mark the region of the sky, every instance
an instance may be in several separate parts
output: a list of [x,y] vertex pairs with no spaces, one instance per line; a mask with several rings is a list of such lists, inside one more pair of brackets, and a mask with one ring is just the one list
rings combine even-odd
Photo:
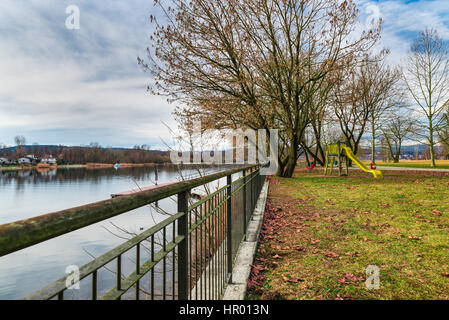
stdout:
[[[164,141],[170,142],[170,133],[165,124],[174,129],[176,125],[172,113],[175,105],[166,103],[165,98],[152,96],[146,93],[146,86],[152,80],[137,64],[137,56],[145,58],[151,30],[149,15],[157,13],[152,0],[84,0],[0,0],[0,144],[14,145],[14,136],[24,135],[28,143],[75,145],[86,145],[94,141],[103,146],[130,147],[145,144],[155,149],[165,149]],[[391,49],[389,61],[393,64],[400,63],[406,55],[412,40],[427,26],[435,27],[445,40],[449,40],[449,0],[358,0],[361,25],[368,25],[372,19],[383,18],[381,46]],[[79,29],[67,29],[66,20],[72,12],[66,13],[66,7],[74,4],[80,9]]]

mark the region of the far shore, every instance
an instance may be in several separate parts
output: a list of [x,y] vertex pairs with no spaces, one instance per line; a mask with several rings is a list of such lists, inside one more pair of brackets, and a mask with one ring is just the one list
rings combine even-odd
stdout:
[[[4,166],[0,166],[0,171],[15,171],[20,170],[43,169],[51,169],[74,168],[86,168],[90,169],[109,168],[113,168],[115,164],[97,163],[88,163],[84,164],[77,164],[57,165],[53,165],[46,167],[41,168],[36,165],[26,165]],[[121,167],[134,167],[155,166],[157,163],[120,163]],[[171,164],[169,163],[162,163],[161,165]]]
[[[87,163],[85,164],[76,164],[58,165],[54,165],[44,166],[40,167],[39,164],[33,165],[25,165],[3,166],[0,165],[0,171],[11,171],[30,170],[34,169],[39,170],[48,170],[70,168],[83,168],[92,169],[113,168],[115,164],[99,163]],[[159,166],[176,166],[177,164],[170,162],[166,162],[162,163],[120,163],[122,168],[137,167],[150,167],[158,165]],[[204,166],[209,166],[213,167],[218,165],[214,164],[194,163],[186,163],[182,166],[188,166],[190,165],[195,166],[199,165]]]

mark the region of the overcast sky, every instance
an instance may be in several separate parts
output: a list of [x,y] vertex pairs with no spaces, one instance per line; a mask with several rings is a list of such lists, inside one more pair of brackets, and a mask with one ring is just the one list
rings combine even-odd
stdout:
[[[154,13],[153,0],[88,0],[84,1],[68,0],[0,0],[0,143],[13,145],[15,135],[25,135],[27,143],[81,145],[97,142],[104,146],[132,147],[137,144],[147,144],[155,148],[163,148],[162,139],[170,140],[168,131],[162,121],[176,128],[171,113],[174,106],[166,103],[164,99],[147,95],[145,89],[150,79],[138,66],[136,60],[137,56],[145,57],[145,50],[149,43],[148,37],[150,30],[149,15]],[[435,27],[444,39],[449,40],[449,0],[398,0],[380,1],[358,0],[362,23],[368,23],[373,18],[382,17],[384,21],[382,46],[391,49],[391,63],[399,63],[406,53],[413,38],[427,26]],[[80,30],[70,30],[66,29],[66,7],[73,4],[80,8]]]

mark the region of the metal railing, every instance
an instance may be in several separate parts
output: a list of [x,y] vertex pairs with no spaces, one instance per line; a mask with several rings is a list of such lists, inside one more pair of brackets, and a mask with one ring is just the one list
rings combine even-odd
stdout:
[[[79,270],[79,280],[88,279],[90,283],[90,299],[121,299],[125,294],[128,299],[133,292],[133,298],[140,299],[142,294],[149,299],[220,299],[227,284],[231,281],[233,262],[240,244],[244,237],[264,181],[258,166],[243,166],[238,168],[220,172],[203,177],[176,183],[158,188],[53,213],[0,226],[0,256],[5,255],[86,226],[177,194],[177,213],[141,233],[83,266]],[[64,299],[64,293],[70,284],[67,275],[31,295],[26,299]],[[226,185],[189,206],[189,196],[193,188],[224,178],[228,179]],[[98,289],[99,281],[98,273],[99,269],[115,263],[115,286],[101,293]],[[132,272],[127,274],[122,270],[123,264],[122,257],[131,254],[135,263]],[[233,182],[232,176],[239,173],[243,175]],[[144,290],[141,286],[142,281],[149,285]]]

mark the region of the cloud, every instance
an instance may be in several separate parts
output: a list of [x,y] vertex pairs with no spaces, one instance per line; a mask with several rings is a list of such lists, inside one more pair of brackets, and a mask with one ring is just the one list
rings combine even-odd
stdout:
[[[130,146],[136,144],[163,145],[160,138],[170,142],[169,132],[161,121],[169,124],[173,128],[177,128],[172,116],[173,105],[169,105],[163,98],[145,95],[145,88],[150,79],[136,64],[137,56],[145,56],[145,49],[150,44],[148,38],[151,31],[149,14],[158,15],[151,2],[135,0],[122,1],[118,0],[103,1],[75,0],[1,0],[0,5],[0,118],[0,143],[13,144],[13,137],[18,134],[25,135],[29,142],[70,144],[77,145],[96,141],[103,145]],[[449,40],[449,0],[395,1],[357,0],[361,15],[361,26],[366,26],[379,17],[384,21],[380,46],[391,49],[390,62],[398,65],[407,53],[412,40],[427,26],[435,27],[444,39]],[[66,7],[73,4],[80,8],[80,30],[69,30],[65,27]]]
[[[160,136],[169,135],[161,120],[174,126],[171,114],[173,107],[161,98],[147,95],[145,89],[150,80],[137,65],[136,58],[145,54],[150,28],[148,17],[153,8],[151,3],[139,1],[103,1],[1,1],[0,6],[0,73],[0,142],[12,144],[14,135],[23,134],[30,141],[44,143],[65,143],[75,145],[97,141],[101,144],[129,146],[137,144],[161,145]],[[66,15],[65,10],[70,3],[80,7],[80,30],[68,30],[65,26]]]
[[449,1],[445,0],[406,0],[390,0],[386,1],[360,0],[355,0],[359,6],[361,15],[361,20],[367,23],[373,18],[380,17],[383,21],[382,39],[380,45],[391,50],[390,62],[394,64],[399,64],[403,60],[407,53],[414,38],[427,27],[431,27],[435,28],[443,39],[449,40]]

